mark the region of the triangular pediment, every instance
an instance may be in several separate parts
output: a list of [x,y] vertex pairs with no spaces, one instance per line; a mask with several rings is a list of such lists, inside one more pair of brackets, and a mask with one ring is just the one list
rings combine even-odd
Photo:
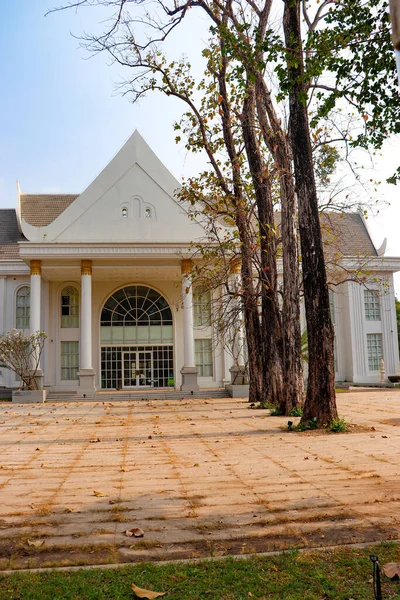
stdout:
[[190,242],[203,239],[206,234],[201,225],[191,220],[187,213],[175,198],[175,192],[180,187],[179,183],[157,157],[139,133],[135,131],[117,154],[88,187],[51,223],[44,227],[34,227],[28,223],[22,222],[23,231],[30,241],[41,241],[67,243],[87,242],[112,243],[159,242],[165,243]]

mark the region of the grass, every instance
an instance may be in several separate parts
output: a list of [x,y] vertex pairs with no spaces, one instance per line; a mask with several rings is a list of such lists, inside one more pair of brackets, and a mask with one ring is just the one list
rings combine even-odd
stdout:
[[[0,577],[0,600],[71,600],[81,598],[87,600],[124,600],[135,597],[131,589],[131,582],[142,588],[168,592],[166,599],[175,600],[246,600],[250,598],[260,600],[369,600],[374,598],[371,579],[372,567],[369,554],[377,554],[381,564],[398,560],[400,548],[395,544],[384,544],[366,549],[355,549],[343,548],[332,551],[308,553],[292,551],[272,557],[258,557],[236,561],[232,559],[194,563],[173,563],[165,565],[142,563],[116,569],[104,569],[38,573],[15,574]],[[400,583],[391,581],[382,576],[383,598],[389,600],[400,599]]]

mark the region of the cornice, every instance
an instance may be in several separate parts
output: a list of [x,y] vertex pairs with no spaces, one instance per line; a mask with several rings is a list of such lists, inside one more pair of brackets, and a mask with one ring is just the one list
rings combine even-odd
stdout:
[[122,256],[151,256],[160,255],[189,257],[193,254],[193,250],[189,244],[144,244],[140,243],[133,245],[92,244],[88,245],[78,244],[46,244],[20,243],[20,255],[22,259],[28,259],[36,257],[45,257],[49,258],[54,257],[95,258],[103,257]]

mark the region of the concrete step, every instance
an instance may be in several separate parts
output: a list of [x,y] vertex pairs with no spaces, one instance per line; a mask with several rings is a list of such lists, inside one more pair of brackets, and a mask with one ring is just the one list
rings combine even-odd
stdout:
[[118,401],[141,400],[182,400],[196,398],[196,399],[215,398],[230,398],[229,392],[222,388],[209,389],[191,393],[183,392],[176,390],[143,390],[131,392],[109,392],[101,391],[92,396],[84,398],[73,393],[67,393],[58,392],[48,393],[47,400],[53,402],[103,402]]

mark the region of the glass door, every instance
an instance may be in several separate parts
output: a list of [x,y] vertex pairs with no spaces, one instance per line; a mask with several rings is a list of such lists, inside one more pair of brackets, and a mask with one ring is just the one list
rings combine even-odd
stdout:
[[153,368],[152,351],[128,351],[123,353],[122,361],[123,369],[122,377],[123,381],[123,388],[153,387]]

